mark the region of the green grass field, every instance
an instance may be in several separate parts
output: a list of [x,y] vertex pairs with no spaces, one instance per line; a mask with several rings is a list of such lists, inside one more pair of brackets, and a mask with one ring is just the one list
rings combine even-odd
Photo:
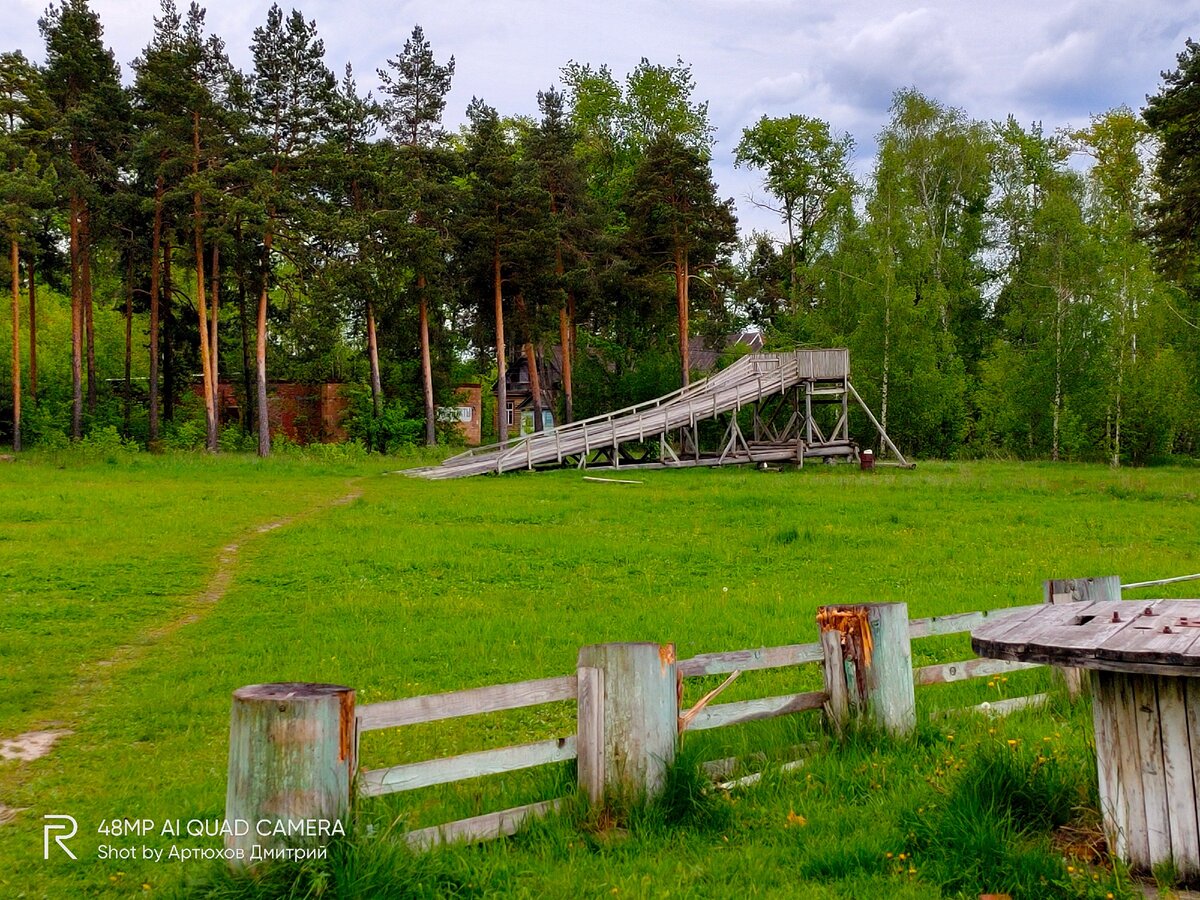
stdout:
[[[1038,602],[1043,578],[1112,573],[1132,581],[1196,571],[1200,552],[1200,471],[1180,468],[1112,472],[1099,467],[971,463],[863,473],[840,466],[779,473],[736,470],[639,473],[642,485],[600,485],[566,472],[430,483],[384,474],[404,461],[123,455],[92,459],[65,453],[0,463],[0,740],[47,727],[72,731],[38,761],[0,761],[0,804],[17,812],[0,829],[0,896],[51,897],[281,891],[277,882],[230,886],[207,863],[98,860],[100,823],[117,819],[219,819],[223,814],[230,691],[243,684],[290,680],[331,681],[356,687],[359,703],[572,672],[579,645],[610,640],[675,641],[680,655],[816,640],[816,606],[834,602],[906,601],[913,617]],[[928,717],[937,710],[1045,688],[1049,677],[1039,669],[987,687],[983,682],[918,690],[919,736],[899,744],[864,736],[839,749],[811,715],[688,736],[685,755],[694,761],[761,750],[776,758],[796,743],[815,741],[820,748],[800,773],[769,772],[759,785],[696,811],[645,813],[615,831],[596,830],[568,815],[509,841],[415,858],[391,848],[387,833],[562,794],[570,772],[545,770],[363,803],[360,819],[375,826],[333,870],[304,873],[292,891],[297,896],[641,896],[968,897],[1009,876],[1013,896],[1122,896],[1121,874],[1065,861],[1046,824],[987,805],[970,786],[995,780],[995,765],[1075,786],[1070,816],[1083,823],[1094,773],[1087,703],[1021,713],[1006,720]],[[363,736],[363,764],[371,767],[571,733],[574,709],[559,705]],[[723,701],[817,687],[820,673],[811,667],[742,676]],[[80,822],[74,862],[58,854],[42,860],[42,815],[68,812]],[[915,643],[915,664],[969,657],[968,641],[960,636]],[[218,601],[203,596],[220,568],[227,582]],[[1197,586],[1182,584],[1153,596],[1188,596]],[[689,682],[689,700],[712,684]],[[218,847],[220,838],[200,838],[188,845]],[[950,838],[968,849],[947,855]]]

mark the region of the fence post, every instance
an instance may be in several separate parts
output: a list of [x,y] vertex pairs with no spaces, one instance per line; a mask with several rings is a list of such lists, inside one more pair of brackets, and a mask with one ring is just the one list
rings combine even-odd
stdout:
[[903,603],[869,603],[819,607],[817,619],[826,656],[825,667],[830,710],[837,727],[851,711],[898,736],[912,732],[916,722],[914,682],[907,605]]
[[667,769],[674,760],[678,737],[678,682],[674,644],[640,643],[611,643],[580,648],[577,673],[579,688],[577,750],[579,784],[593,802],[601,802],[606,795],[632,800],[655,797],[664,788]]
[[242,855],[229,861],[234,869],[248,868],[264,858],[264,852],[290,847],[321,845],[345,829],[350,809],[351,787],[356,770],[355,691],[347,686],[306,683],[279,683],[247,686],[234,691],[231,714],[225,847]]
[[[1089,602],[1121,600],[1121,584],[1119,576],[1103,576],[1099,577],[1072,579],[1049,579],[1044,582],[1044,603],[1054,605],[1075,602]],[[1075,667],[1055,667],[1062,675],[1072,701],[1088,691],[1090,683],[1083,670]]]

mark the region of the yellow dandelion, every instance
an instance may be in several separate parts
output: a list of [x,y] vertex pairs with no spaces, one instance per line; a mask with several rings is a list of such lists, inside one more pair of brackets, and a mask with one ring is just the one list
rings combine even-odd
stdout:
[[795,813],[794,810],[790,810],[787,817],[787,827],[793,827],[791,826],[802,827],[808,824],[806,818]]
[[908,870],[908,874],[913,875],[911,874],[916,874],[917,869],[916,871],[915,867],[910,866]]

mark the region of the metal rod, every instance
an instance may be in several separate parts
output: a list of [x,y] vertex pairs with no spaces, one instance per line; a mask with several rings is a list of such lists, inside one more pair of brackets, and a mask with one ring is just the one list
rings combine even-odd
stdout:
[[1121,585],[1121,590],[1126,590],[1174,583],[1195,580],[1200,580],[1200,573],[1157,580]]

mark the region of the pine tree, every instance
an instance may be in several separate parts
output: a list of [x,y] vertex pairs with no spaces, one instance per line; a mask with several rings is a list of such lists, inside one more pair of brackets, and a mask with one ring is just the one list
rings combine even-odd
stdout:
[[[40,72],[19,52],[0,54],[0,227],[8,238],[11,290],[13,430],[12,441],[14,451],[21,451],[22,435],[20,340],[20,260],[22,243],[30,243],[39,209],[45,209],[52,203],[55,174],[44,153],[38,152],[44,142],[50,121],[49,104],[42,87]],[[35,339],[35,330],[31,321],[31,341]]]
[[69,230],[72,306],[72,375],[73,397],[71,433],[76,440],[82,435],[82,358],[85,329],[87,334],[89,406],[94,410],[96,395],[94,344],[92,336],[92,242],[94,215],[116,176],[114,161],[118,144],[128,129],[127,103],[119,78],[119,69],[110,50],[103,47],[100,20],[84,0],[64,0],[61,5],[51,5],[38,23],[47,46],[44,84],[57,113],[55,166],[69,196]]
[[[388,61],[388,69],[377,70],[382,83],[384,119],[392,138],[404,149],[405,172],[415,189],[417,210],[414,225],[424,233],[416,245],[435,251],[422,256],[436,256],[442,242],[435,223],[442,217],[437,202],[439,194],[434,183],[436,150],[444,139],[441,120],[455,67],[453,56],[445,65],[438,65],[421,27],[417,24],[400,54]],[[416,265],[416,283],[426,445],[436,444],[436,421],[429,327],[428,276],[431,259]],[[374,333],[373,310],[368,309],[368,331]],[[378,377],[376,359],[373,384]]]
[[266,24],[255,29],[251,47],[255,66],[250,82],[250,128],[255,137],[259,172],[253,191],[263,219],[263,256],[259,290],[256,343],[258,455],[269,455],[271,446],[266,380],[266,359],[269,297],[276,251],[286,253],[295,261],[299,248],[297,220],[303,217],[311,179],[310,157],[325,138],[336,81],[324,62],[324,44],[317,36],[315,22],[308,22],[295,10],[285,19],[277,3],[269,10]]
[[678,341],[682,386],[690,381],[690,281],[704,267],[712,268],[723,254],[727,253],[736,238],[736,222],[732,200],[720,201],[706,155],[696,147],[664,132],[651,143],[635,171],[628,200],[632,240],[650,272],[666,269],[673,278],[678,326]]

